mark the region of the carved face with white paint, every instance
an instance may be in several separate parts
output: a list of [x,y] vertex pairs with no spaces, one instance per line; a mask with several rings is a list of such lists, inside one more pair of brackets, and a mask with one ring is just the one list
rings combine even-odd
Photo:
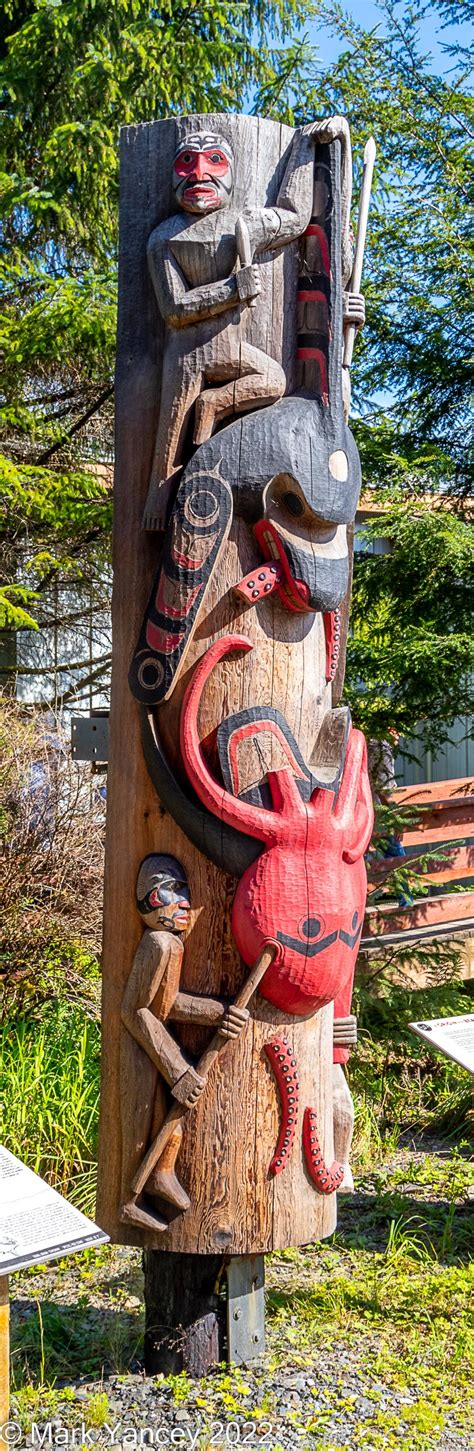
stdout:
[[201,132],[192,134],[179,144],[174,158],[172,183],[176,201],[183,210],[192,214],[203,215],[230,205],[232,199],[234,182],[234,159],[232,150],[228,142],[218,134]]
[[[332,611],[339,605],[347,590],[348,580],[348,558],[347,525],[326,518],[311,507],[298,481],[285,475],[278,475],[270,482],[264,493],[264,518],[255,525],[255,533],[265,558],[272,559],[283,567],[283,583],[279,593],[282,603],[292,611],[301,612],[311,611],[326,612]],[[341,452],[331,455],[331,459],[345,460],[346,455]]]
[[145,858],[141,865],[137,880],[136,893],[137,907],[147,927],[153,930],[166,930],[176,934],[183,932],[188,928],[190,919],[190,895],[186,875],[181,865],[174,857],[163,854],[152,854]]

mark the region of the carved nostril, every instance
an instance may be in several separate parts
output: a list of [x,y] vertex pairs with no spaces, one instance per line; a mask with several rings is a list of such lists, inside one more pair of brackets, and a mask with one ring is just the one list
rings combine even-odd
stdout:
[[286,492],[282,497],[282,501],[289,513],[296,517],[298,517],[302,515],[304,511],[304,504],[299,495],[292,492]]
[[330,455],[329,462],[329,470],[333,478],[341,482],[346,481],[348,476],[348,461],[346,453],[342,450],[336,450]]

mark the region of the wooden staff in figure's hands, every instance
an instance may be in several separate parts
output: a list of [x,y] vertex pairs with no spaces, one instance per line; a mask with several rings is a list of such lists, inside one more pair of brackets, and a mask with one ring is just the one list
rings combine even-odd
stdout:
[[[279,950],[278,942],[269,941],[259,955],[250,974],[239,993],[233,1005],[228,1008],[221,1023],[210,1044],[199,1060],[195,1074],[203,1079],[203,1087],[218,1056],[229,1040],[238,1037],[249,1017],[247,1005]],[[156,1166],[162,1158],[179,1122],[188,1109],[193,1107],[202,1090],[200,1088],[191,1102],[188,1097],[186,1102],[177,1101],[170,1110],[161,1128],[139,1168],[132,1182],[133,1193],[137,1196],[142,1192]]]

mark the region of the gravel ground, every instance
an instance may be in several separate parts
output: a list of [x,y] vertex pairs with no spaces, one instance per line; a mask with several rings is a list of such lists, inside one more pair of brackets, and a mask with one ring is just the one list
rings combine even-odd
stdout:
[[[375,1313],[362,1307],[374,1267],[380,1264],[387,1245],[387,1227],[400,1202],[406,1204],[408,1226],[415,1208],[434,1233],[441,1215],[457,1216],[460,1249],[430,1261],[429,1274],[446,1275],[449,1292],[459,1297],[456,1264],[465,1276],[467,1216],[470,1209],[465,1185],[446,1203],[442,1190],[450,1182],[444,1146],[432,1144],[402,1150],[382,1172],[364,1180],[355,1195],[340,1202],[339,1230],[335,1241],[267,1259],[267,1348],[265,1356],[238,1370],[222,1367],[204,1381],[191,1383],[184,1377],[145,1379],[140,1361],[143,1315],[140,1255],[137,1251],[111,1247],[16,1277],[13,1283],[13,1361],[19,1389],[13,1396],[11,1415],[18,1427],[10,1444],[132,1448],[138,1446],[217,1448],[237,1445],[291,1448],[336,1448],[340,1451],[432,1451],[465,1451],[474,1446],[467,1427],[468,1408],[453,1397],[438,1416],[440,1379],[435,1372],[436,1350],[427,1349],[425,1379],[414,1367],[407,1376],[404,1366],[404,1327],[395,1306],[391,1325],[389,1299],[397,1291],[397,1249]],[[420,1273],[420,1241],[412,1241],[413,1272]]]

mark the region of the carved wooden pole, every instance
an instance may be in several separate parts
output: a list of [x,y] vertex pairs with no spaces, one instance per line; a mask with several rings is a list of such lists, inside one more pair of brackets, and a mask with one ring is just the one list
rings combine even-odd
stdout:
[[[342,673],[338,611],[350,591],[347,534],[355,514],[360,483],[359,459],[342,410],[343,286],[347,276],[348,132],[340,117],[299,131],[255,118],[206,115],[126,128],[122,138],[113,623],[113,663],[104,926],[103,1051],[99,1219],[114,1240],[145,1247],[148,1367],[202,1371],[222,1355],[221,1280],[228,1256],[247,1256],[324,1237],[336,1227],[335,1192],[344,1172],[334,1159],[332,1074],[334,1001],[350,992],[365,903],[364,851],[372,830],[364,745],[343,707],[332,706],[333,679]],[[209,1051],[216,1032],[226,1051]]]

